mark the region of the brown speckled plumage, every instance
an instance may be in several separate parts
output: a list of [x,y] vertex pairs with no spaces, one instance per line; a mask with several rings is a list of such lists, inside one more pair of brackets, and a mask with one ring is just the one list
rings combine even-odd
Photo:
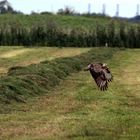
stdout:
[[89,70],[98,87],[102,90],[105,91],[103,90],[107,90],[108,86],[108,82],[112,81],[113,77],[108,67],[104,64],[100,63],[95,63],[97,64],[89,64],[87,68],[84,70]]

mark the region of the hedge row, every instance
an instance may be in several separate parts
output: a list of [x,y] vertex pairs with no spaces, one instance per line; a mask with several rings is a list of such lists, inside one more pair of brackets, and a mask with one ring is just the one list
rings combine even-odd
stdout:
[[139,48],[140,46],[140,26],[129,26],[124,23],[123,22],[118,25],[116,25],[113,21],[106,25],[99,25],[97,24],[95,28],[90,30],[89,29],[77,28],[69,29],[61,28],[52,22],[48,22],[47,25],[40,25],[32,26],[31,28],[23,27],[22,27],[18,25],[7,25],[4,27],[0,26],[0,45],[13,46],[57,46],[62,47],[60,46],[67,47],[69,46],[74,47],[90,47],[103,46],[107,45],[111,47],[120,47],[135,48]]

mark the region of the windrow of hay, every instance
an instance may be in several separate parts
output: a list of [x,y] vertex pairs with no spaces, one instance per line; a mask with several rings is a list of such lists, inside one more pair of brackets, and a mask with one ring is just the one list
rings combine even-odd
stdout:
[[48,93],[46,92],[51,89],[57,85],[69,75],[74,72],[77,72],[81,70],[89,64],[89,63],[94,62],[104,62],[109,59],[111,59],[112,55],[116,52],[116,49],[106,48],[96,48],[98,49],[91,50],[88,52],[77,56],[71,57],[60,58],[50,61],[45,61],[38,64],[33,64],[26,67],[21,67],[19,66],[10,68],[8,73],[7,76],[5,76],[1,77],[0,82],[0,102],[3,103],[10,103],[13,101],[22,102],[26,102],[27,98],[28,98],[40,95],[44,93]]

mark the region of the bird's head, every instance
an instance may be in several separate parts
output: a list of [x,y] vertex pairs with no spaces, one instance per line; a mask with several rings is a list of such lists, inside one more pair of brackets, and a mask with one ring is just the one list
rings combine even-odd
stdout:
[[102,66],[103,70],[104,68],[109,74],[110,72],[110,71],[106,63],[105,62]]
[[105,63],[103,63],[102,66],[105,67],[108,65]]

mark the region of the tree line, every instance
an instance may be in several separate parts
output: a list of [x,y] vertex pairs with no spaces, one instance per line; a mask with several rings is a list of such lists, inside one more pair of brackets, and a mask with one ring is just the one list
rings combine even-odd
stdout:
[[139,25],[135,26],[129,26],[122,22],[116,26],[113,20],[109,24],[105,25],[101,24],[97,24],[95,28],[90,30],[81,28],[66,29],[58,26],[52,22],[47,23],[47,26],[41,25],[37,25],[30,27],[23,27],[19,25],[6,25],[0,26],[0,45],[3,46],[48,46],[69,47],[91,47],[102,46],[117,47],[138,48],[140,47],[140,27]]

